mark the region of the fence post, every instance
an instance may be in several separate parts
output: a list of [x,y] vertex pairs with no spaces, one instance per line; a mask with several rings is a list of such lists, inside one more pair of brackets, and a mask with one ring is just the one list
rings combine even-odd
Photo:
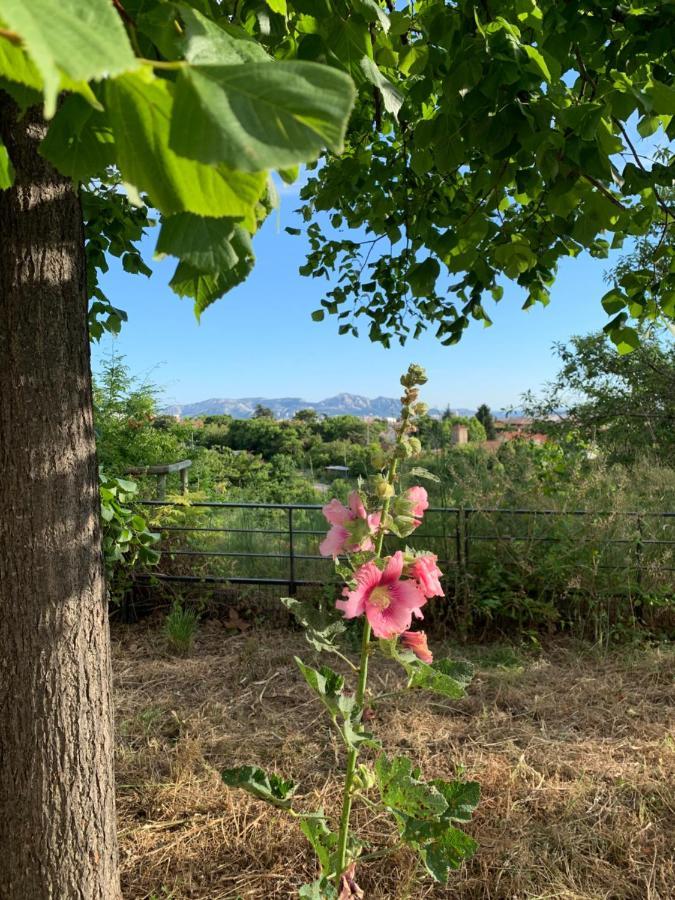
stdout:
[[636,562],[637,584],[640,589],[642,586],[643,541],[643,518],[639,514],[637,517],[637,532],[638,534],[636,546]]
[[294,542],[293,521],[293,508],[288,506],[288,520],[289,542],[289,595],[293,597],[296,593]]
[[469,509],[464,510],[464,566],[467,574],[468,574],[468,570],[470,547],[470,536],[469,531],[470,525],[469,520],[471,512],[470,508]]

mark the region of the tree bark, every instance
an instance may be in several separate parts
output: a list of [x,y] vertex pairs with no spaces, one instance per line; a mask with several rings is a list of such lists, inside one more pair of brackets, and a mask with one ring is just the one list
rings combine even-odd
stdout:
[[82,214],[77,189],[37,154],[46,126],[36,108],[21,118],[12,100],[0,90],[0,132],[16,170],[16,184],[0,194],[0,899],[7,900],[116,900],[120,897],[115,823],[110,651],[100,540],[97,471],[93,422]]

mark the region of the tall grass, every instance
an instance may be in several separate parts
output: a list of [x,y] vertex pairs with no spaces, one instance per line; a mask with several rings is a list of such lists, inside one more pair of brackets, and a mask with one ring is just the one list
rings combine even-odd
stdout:
[[[453,512],[429,511],[419,529],[407,540],[411,547],[424,546],[436,553],[446,574],[447,600],[430,605],[428,617],[437,628],[455,632],[527,634],[563,629],[598,642],[629,634],[636,626],[646,626],[658,634],[673,627],[675,571],[675,531],[675,517],[662,517],[654,513],[675,512],[675,472],[646,461],[630,471],[583,458],[560,458],[553,447],[544,453],[517,446],[499,457],[485,453],[453,452],[431,456],[423,462],[440,481],[428,483],[432,505],[454,507]],[[162,571],[195,575],[290,581],[288,510],[245,509],[181,506],[161,508],[154,516],[155,525],[200,529],[192,531],[165,531]],[[293,510],[295,581],[329,582],[333,573],[331,561],[315,558],[326,524],[319,510]],[[353,485],[336,484],[337,493],[345,495]],[[188,553],[232,555],[182,555]]]

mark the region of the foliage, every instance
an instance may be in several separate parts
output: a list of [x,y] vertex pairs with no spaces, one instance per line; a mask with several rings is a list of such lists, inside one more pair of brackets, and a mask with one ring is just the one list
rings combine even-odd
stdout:
[[556,352],[562,363],[560,371],[543,398],[535,398],[532,394],[526,395],[526,412],[543,420],[541,426],[554,436],[576,435],[604,454],[610,462],[631,464],[646,454],[666,465],[675,466],[675,343],[666,335],[647,333],[642,336],[639,349],[628,356],[617,356],[603,333],[573,337],[568,345],[556,344]]
[[[407,538],[420,523],[428,505],[426,492],[418,486],[396,493],[398,465],[417,456],[421,450],[414,423],[424,406],[418,403],[419,387],[427,381],[423,369],[413,365],[401,379],[404,388],[400,425],[382,461],[381,472],[371,479],[367,497],[370,513],[360,492],[352,491],[347,508],[334,498],[323,510],[332,527],[320,547],[321,554],[334,557],[336,573],[344,584],[341,598],[333,607],[287,598],[282,600],[304,629],[309,643],[317,651],[332,652],[350,666],[356,678],[356,690],[349,689],[344,676],[325,665],[315,668],[296,657],[295,662],[307,685],[323,705],[346,750],[345,782],[340,826],[333,830],[322,809],[309,813],[292,810],[317,857],[319,878],[299,891],[301,897],[322,899],[363,895],[356,881],[356,867],[364,846],[350,831],[352,803],[362,800],[371,811],[386,810],[397,823],[401,842],[417,852],[428,874],[441,883],[475,851],[477,843],[453,823],[469,821],[479,801],[479,784],[458,780],[425,782],[411,761],[404,757],[388,758],[379,741],[365,726],[368,664],[377,649],[385,657],[398,661],[407,675],[408,687],[424,688],[450,698],[463,697],[472,676],[471,666],[446,660],[433,661],[423,632],[409,630],[413,615],[421,617],[420,609],[430,597],[442,595],[435,556],[406,550],[384,557],[384,535]],[[251,766],[223,770],[224,783],[246,790],[256,798],[290,809],[297,785]],[[364,617],[359,665],[352,664],[338,643],[345,630],[340,611],[345,618]],[[367,748],[376,754],[374,765],[358,762],[360,753]],[[390,847],[375,851],[377,856],[386,856],[399,848]]]
[[[277,169],[287,180],[294,180],[297,164],[316,159],[324,147],[339,152],[355,94],[351,78],[333,66],[288,52],[275,61],[259,40],[251,40],[249,12],[227,3],[223,10],[208,2],[193,5],[180,3],[93,0],[84,7],[73,0],[42,0],[28,8],[16,0],[2,0],[0,7],[0,74],[2,85],[21,107],[37,103],[43,95],[45,116],[51,123],[41,151],[57,168],[84,186],[89,259],[95,267],[106,266],[100,254],[107,249],[120,256],[129,272],[148,272],[134,245],[149,222],[147,206],[158,211],[162,227],[156,250],[179,260],[171,285],[179,295],[192,297],[198,317],[208,305],[247,276],[254,260],[250,239],[275,203],[275,192],[266,170]],[[90,280],[94,337],[105,327],[117,331],[123,316],[99,293],[95,276]],[[2,146],[1,186],[10,186],[14,172]],[[129,202],[118,194],[122,182]]]
[[195,610],[185,607],[178,598],[173,604],[170,611],[167,615],[164,626],[164,632],[169,649],[177,655],[187,656],[193,645],[199,620],[199,616]]
[[[189,2],[91,0],[85,7],[73,0],[2,0],[0,7],[0,84],[23,107],[42,101],[50,127],[41,151],[56,167],[82,185],[91,265],[96,267],[104,250],[119,254],[129,272],[148,272],[135,246],[154,208],[162,225],[156,251],[179,259],[171,285],[179,295],[193,298],[196,316],[247,276],[255,262],[251,239],[276,202],[270,169],[293,181],[299,164],[323,159],[301,194],[311,248],[304,274],[338,276],[314,318],[337,313],[341,332],[355,331],[358,317],[366,317],[372,340],[404,339],[432,323],[442,343],[456,342],[472,318],[489,322],[484,297],[502,297],[502,276],[516,281],[525,291],[525,306],[547,301],[559,260],[586,250],[599,258],[626,239],[665,231],[672,220],[673,157],[651,153],[655,139],[672,140],[674,103],[670,4],[654,0],[609,5],[590,0],[561,4],[551,0],[497,0],[488,4],[421,0],[404,8],[379,0],[274,0],[204,0]],[[638,345],[633,322],[673,316],[673,244],[662,241],[663,279],[641,269],[604,298],[610,337],[624,353]],[[118,328],[125,315],[102,297],[92,276],[92,335]],[[15,172],[4,146],[0,146],[0,188],[11,185]]]
[[[335,16],[340,4],[333,4],[330,22],[315,12],[311,37],[302,39],[347,65],[361,90],[343,155],[328,159],[301,193],[310,249],[302,274],[335,279],[314,315],[320,321],[326,312],[339,316],[340,332],[355,332],[364,319],[370,338],[388,345],[394,335],[402,341],[431,325],[444,345],[456,342],[472,319],[490,323],[485,298],[502,299],[504,275],[522,287],[526,307],[547,302],[560,260],[586,252],[601,259],[628,239],[657,232],[663,237],[674,221],[670,189],[675,162],[670,152],[654,152],[654,141],[671,142],[675,134],[672,42],[666,36],[672,25],[672,7],[657,0],[606,5],[592,0],[561,4],[552,0],[503,0],[487,3],[423,0],[400,10],[390,3],[389,28],[366,31]],[[645,269],[632,274],[604,298],[608,333],[621,353],[634,349],[640,339],[633,323],[675,316],[675,274],[672,242],[661,241],[663,278]],[[330,218],[316,217],[321,211],[332,211]]]
[[486,440],[496,440],[496,432],[494,418],[489,407],[485,404],[481,404],[476,413],[475,417],[482,425],[485,431],[486,436]]
[[155,566],[161,556],[155,548],[160,536],[149,530],[146,519],[132,508],[137,492],[137,484],[133,481],[107,475],[101,467],[99,471],[99,485],[101,502],[102,542],[103,555],[110,597],[117,602],[121,599],[129,583],[130,572],[137,567]]

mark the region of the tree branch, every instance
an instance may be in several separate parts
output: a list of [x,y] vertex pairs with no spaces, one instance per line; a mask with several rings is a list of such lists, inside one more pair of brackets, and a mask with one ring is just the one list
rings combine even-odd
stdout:
[[579,172],[578,174],[594,186],[598,190],[602,193],[616,206],[623,211],[627,211],[629,209],[605,187],[600,181],[585,173]]
[[[639,168],[645,173],[650,174],[649,170],[645,168],[640,155],[637,151],[628,134],[622,122],[615,117],[612,117],[612,120],[619,129]],[[655,186],[653,186],[654,192],[658,204],[667,216],[672,214],[672,210],[659,194]]]

